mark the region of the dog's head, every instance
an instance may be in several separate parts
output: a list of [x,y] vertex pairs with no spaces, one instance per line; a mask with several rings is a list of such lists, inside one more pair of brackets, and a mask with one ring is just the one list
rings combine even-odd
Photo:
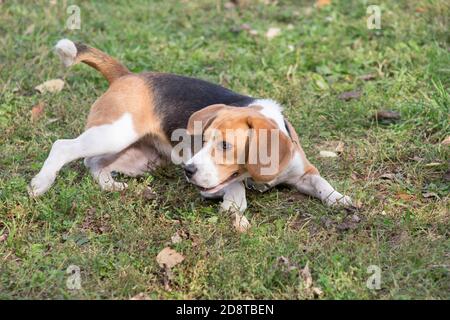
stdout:
[[187,130],[190,135],[202,142],[200,149],[184,166],[186,175],[189,181],[205,192],[210,193],[216,192],[235,181],[241,181],[250,176],[255,182],[268,182],[273,180],[286,168],[293,154],[293,145],[290,138],[279,128],[276,122],[259,112],[261,108],[256,106],[242,108],[223,105],[212,105],[195,113],[190,117]]

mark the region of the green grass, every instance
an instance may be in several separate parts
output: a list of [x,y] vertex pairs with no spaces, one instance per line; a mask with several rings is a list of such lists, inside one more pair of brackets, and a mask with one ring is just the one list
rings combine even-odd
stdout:
[[[76,1],[81,9],[81,30],[67,30],[65,1],[52,5],[48,2],[6,1],[0,7],[0,233],[8,236],[0,245],[0,299],[95,298],[127,299],[142,292],[151,298],[174,299],[246,298],[301,299],[310,297],[295,272],[287,272],[277,261],[282,255],[299,267],[309,264],[315,286],[323,290],[322,299],[450,299],[449,182],[443,177],[449,169],[449,148],[440,143],[449,133],[450,77],[449,4],[446,0],[380,1],[382,30],[367,30],[366,25],[366,1],[333,1],[333,5],[317,10],[311,2],[289,1],[267,4],[263,1],[247,1],[238,9],[226,9],[221,1],[175,1]],[[299,196],[292,190],[281,187],[263,195],[248,192],[248,215],[253,225],[249,234],[236,234],[227,217],[218,213],[218,203],[201,200],[194,187],[186,183],[179,168],[171,167],[139,179],[124,178],[131,187],[123,193],[102,193],[79,160],[65,167],[50,191],[38,200],[30,199],[26,192],[27,184],[43,163],[54,139],[75,137],[82,132],[89,107],[107,87],[106,80],[86,65],[63,70],[51,47],[62,37],[87,42],[120,59],[133,71],[153,70],[194,76],[225,85],[238,92],[275,99],[285,105],[285,112],[299,133],[306,154],[336,188],[351,196],[361,207],[357,214],[362,220],[347,230],[340,227],[348,217],[345,211],[326,208],[318,200]],[[165,290],[162,271],[155,260],[158,252],[168,244],[187,258],[175,268],[170,291]],[[43,81],[63,77],[66,85],[61,93],[40,95],[32,89]],[[338,159],[319,158],[322,143],[337,140],[345,142],[344,152]],[[389,125],[378,124],[371,116],[380,108],[400,111],[402,121]],[[66,269],[71,263],[81,267],[82,290],[68,290]],[[381,267],[381,290],[369,290],[366,286],[370,264]],[[30,122],[31,107],[40,101],[47,105],[40,121]],[[359,100],[343,101],[337,98],[340,93],[358,89],[363,93]],[[281,27],[281,35],[269,41],[264,35],[269,27]],[[182,243],[171,245],[170,238],[177,231],[185,233]],[[236,29],[244,23],[259,31],[257,36]],[[148,185],[158,194],[154,200],[142,195]],[[357,77],[371,73],[378,75],[372,81],[363,81]],[[386,180],[380,176],[387,173],[396,174],[396,180]],[[433,192],[438,197],[423,197],[425,192]]]

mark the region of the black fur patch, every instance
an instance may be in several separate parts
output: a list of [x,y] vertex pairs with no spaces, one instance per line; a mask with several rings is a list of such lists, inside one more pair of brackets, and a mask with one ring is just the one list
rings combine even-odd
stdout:
[[78,42],[79,43],[75,43],[75,46],[77,50],[77,54],[80,54],[89,50],[89,47],[86,45],[82,43]]
[[170,138],[173,131],[179,128],[186,128],[190,116],[195,112],[213,104],[224,104],[239,107],[247,106],[256,100],[254,98],[236,93],[219,85],[214,84],[203,80],[171,74],[149,72],[140,74],[145,78],[154,96],[154,105],[158,114],[161,118],[164,132]]

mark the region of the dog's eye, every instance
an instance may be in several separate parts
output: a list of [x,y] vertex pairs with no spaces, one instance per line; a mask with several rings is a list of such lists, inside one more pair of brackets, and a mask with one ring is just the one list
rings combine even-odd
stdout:
[[232,148],[232,145],[229,143],[225,141],[222,141],[219,143],[219,147],[223,150],[228,150]]

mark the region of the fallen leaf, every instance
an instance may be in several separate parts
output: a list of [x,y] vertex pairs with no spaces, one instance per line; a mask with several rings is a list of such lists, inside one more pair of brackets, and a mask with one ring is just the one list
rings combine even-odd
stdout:
[[316,2],[316,6],[319,8],[321,8],[325,6],[327,6],[331,4],[331,0],[317,0]]
[[304,282],[304,285],[305,289],[309,289],[312,285],[313,282],[309,267],[309,263],[307,262],[305,266],[301,271],[300,274]]
[[24,33],[24,35],[28,35],[33,33],[35,29],[35,25],[33,24],[32,24],[28,26]]
[[425,198],[431,198],[433,197],[439,199],[439,197],[436,193],[432,192],[427,192],[425,193],[424,193],[421,195]]
[[314,287],[313,286],[312,291],[315,297],[319,297],[323,295],[323,291],[319,288],[318,287]]
[[415,199],[415,196],[413,195],[408,194],[404,193],[398,193],[396,196],[397,199],[406,200],[404,201],[409,201]]
[[431,163],[426,164],[423,166],[428,167],[433,167],[440,166],[443,164],[438,162],[433,162]]
[[417,7],[415,11],[418,13],[422,13],[426,12],[426,9],[422,7]]
[[265,35],[267,39],[271,40],[272,39],[277,36],[281,33],[281,29],[276,27],[273,27],[269,28]]
[[176,232],[171,238],[171,242],[174,244],[180,243],[182,241],[182,237],[180,236],[179,232]]
[[355,91],[350,91],[341,93],[338,97],[341,100],[348,101],[352,99],[359,99],[361,96],[361,91],[353,90]]
[[377,75],[372,73],[370,74],[366,74],[358,77],[358,79],[365,81],[369,81],[377,78]]
[[450,181],[450,170],[448,170],[443,176],[443,180],[447,182]]
[[352,230],[357,228],[357,224],[361,221],[361,219],[358,215],[354,214],[352,215],[346,216],[342,222],[336,225],[336,229],[339,231],[343,231]]
[[446,146],[450,146],[450,136],[447,136],[441,143],[441,144]]
[[9,234],[7,232],[3,233],[0,237],[0,242],[3,242],[7,240]]
[[51,124],[58,121],[60,119],[58,118],[50,118],[49,120],[48,118],[47,124]]
[[400,113],[398,111],[390,110],[380,110],[375,113],[373,117],[376,121],[382,122],[389,123],[395,122],[401,119]]
[[63,89],[64,85],[64,81],[60,79],[51,79],[53,80],[49,80],[35,87],[35,89],[41,93],[45,93],[50,92],[50,93],[55,92],[59,92]]
[[243,233],[247,232],[249,230],[250,226],[250,224],[248,220],[244,215],[234,213],[236,214],[232,214],[231,217],[233,221],[233,225],[238,232]]
[[327,150],[335,153],[340,154],[344,152],[344,142],[336,140],[333,140],[329,141],[324,141],[324,142],[319,144],[317,147],[320,150]]
[[45,106],[44,102],[39,102],[39,103],[33,106],[31,112],[31,121],[35,121],[39,119],[42,116]]
[[234,9],[236,6],[236,4],[232,2],[226,2],[224,5],[225,9],[229,9],[227,10]]
[[298,268],[295,264],[291,263],[289,259],[288,258],[284,256],[280,256],[279,258],[278,256],[278,264],[283,268],[281,269],[285,272],[289,272],[295,270],[299,269]]
[[326,158],[330,158],[337,157],[337,154],[336,153],[331,151],[326,151],[324,150],[319,152],[320,157]]
[[157,262],[161,268],[162,268],[166,267],[170,269],[172,268],[183,261],[185,257],[176,251],[170,248],[171,247],[166,247],[158,254],[156,258]]
[[132,300],[151,300],[149,296],[144,293],[139,293],[137,294],[131,298],[129,299]]
[[148,187],[143,191],[142,196],[145,200],[155,200],[157,198],[157,194],[153,191],[151,187]]
[[380,177],[381,179],[390,180],[395,180],[396,176],[395,174],[391,173],[384,173],[386,174],[382,174]]

